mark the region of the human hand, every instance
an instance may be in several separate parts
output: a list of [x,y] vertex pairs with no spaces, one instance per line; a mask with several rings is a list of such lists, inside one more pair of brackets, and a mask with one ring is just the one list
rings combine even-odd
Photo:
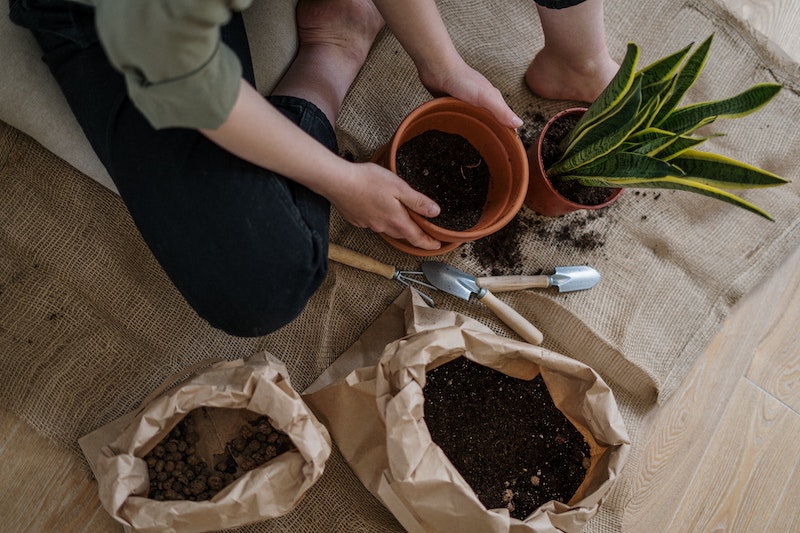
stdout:
[[413,246],[427,250],[435,250],[441,248],[441,243],[424,232],[409,215],[409,209],[425,217],[436,217],[440,211],[439,206],[428,197],[410,187],[405,181],[390,171],[376,164],[370,163],[353,163],[347,188],[341,187],[326,195],[331,202],[347,221],[357,227],[368,228],[391,237],[408,241]]
[[501,93],[488,79],[471,67],[459,57],[446,68],[439,67],[428,70],[425,65],[418,65],[419,76],[422,83],[433,96],[439,96],[450,95],[470,104],[487,109],[501,124],[514,129],[521,127],[524,122],[511,109],[505,101]]
[[433,0],[373,0],[385,19],[387,24],[416,65],[421,81],[434,96],[449,95],[471,104],[485,108],[493,114],[500,123],[510,128],[520,128],[524,122],[508,107],[501,94],[487,79],[464,62],[454,45]]

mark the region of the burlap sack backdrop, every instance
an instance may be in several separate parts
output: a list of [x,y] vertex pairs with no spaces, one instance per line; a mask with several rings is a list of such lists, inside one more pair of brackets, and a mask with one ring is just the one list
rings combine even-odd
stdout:
[[[330,434],[310,411],[292,386],[284,364],[264,351],[245,360],[223,361],[198,371],[180,384],[166,382],[175,387],[147,402],[138,410],[98,429],[80,439],[82,449],[97,479],[100,499],[105,509],[128,530],[145,532],[184,531],[204,531],[239,526],[280,516],[292,510],[322,474],[331,450]],[[252,414],[267,416],[271,425],[291,438],[295,448],[279,455],[264,465],[246,472],[210,499],[199,501],[177,500],[156,501],[148,491],[150,478],[144,457],[187,415],[197,420],[198,454],[213,469],[216,455],[224,453],[226,444],[238,435],[238,428],[252,419]],[[195,411],[202,408],[210,408],[210,415],[203,417],[195,416]]]
[[[776,218],[774,224],[722,202],[677,191],[642,195],[629,191],[601,217],[591,220],[580,214],[553,220],[542,219],[524,209],[520,214],[520,275],[567,264],[590,264],[604,276],[596,288],[563,295],[551,290],[531,290],[499,295],[544,332],[546,349],[577,357],[596,370],[613,389],[633,444],[628,463],[639,460],[637,447],[648,409],[674,392],[735,302],[798,246],[800,172],[793,151],[800,143],[800,69],[712,0],[606,1],[607,36],[614,58],[621,59],[628,41],[640,44],[642,65],[715,33],[709,61],[687,102],[728,96],[760,81],[777,81],[785,87],[767,107],[748,117],[712,124],[707,133],[726,132],[703,147],[767,169],[794,181],[790,186],[744,193]],[[197,318],[166,278],[141,241],[120,199],[51,155],[18,131],[6,128],[0,135],[0,374],[4,407],[80,457],[77,438],[131,411],[168,376],[208,357],[237,359],[265,349],[283,358],[296,389],[303,390],[355,341],[403,290],[398,283],[332,263],[329,277],[298,319],[273,335],[257,339],[232,338],[214,330]],[[529,93],[523,83],[524,70],[543,40],[534,6],[529,0],[496,2],[440,0],[439,4],[453,39],[466,59],[498,85],[514,109],[526,120],[570,106],[575,102],[547,102]],[[346,102],[338,129],[341,147],[360,160],[387,140],[404,115],[428,98],[407,56],[389,33],[383,32]],[[398,531],[398,524],[353,475],[343,458],[334,451],[324,474],[293,513],[248,529],[262,531]],[[333,212],[332,241],[405,269],[417,270],[420,261],[393,250],[374,234],[348,226]],[[623,476],[586,530],[618,530],[633,482]],[[501,335],[514,335],[478,303],[435,294],[437,306],[471,316]],[[470,244],[439,259],[477,275],[488,273]],[[561,227],[573,223],[602,242],[595,249],[582,249],[559,237]],[[519,130],[528,139],[532,134],[528,125]]]
[[[596,513],[601,501],[610,491],[628,453],[629,439],[611,390],[595,372],[578,361],[536,346],[498,336],[481,323],[453,312],[429,308],[418,295],[404,292],[379,320],[380,325],[369,328],[353,348],[344,353],[330,373],[324,373],[303,396],[332,433],[335,444],[363,483],[392,511],[406,529],[412,532],[449,531],[490,533],[561,530],[576,532]],[[522,521],[509,516],[507,508],[487,510],[438,445],[433,442],[423,416],[425,371],[462,357],[520,379],[531,380],[540,373],[556,406],[575,424],[591,446],[591,466],[582,485],[569,502],[547,502]],[[404,323],[405,336],[395,338],[396,327],[384,328],[389,319]],[[338,377],[349,365],[353,368],[347,375]],[[536,406],[531,406],[530,416],[536,417]],[[474,416],[493,416],[488,411]]]

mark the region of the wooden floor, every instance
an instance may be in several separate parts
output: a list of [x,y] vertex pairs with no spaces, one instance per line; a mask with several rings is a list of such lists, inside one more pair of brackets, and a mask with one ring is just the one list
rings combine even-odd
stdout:
[[[625,471],[635,479],[634,498],[625,511],[624,531],[636,532],[686,531],[777,532],[800,531],[800,409],[800,249],[771,278],[742,301],[697,364],[687,381],[665,406],[652,414],[650,440],[646,445],[647,458],[637,472]],[[72,455],[56,447],[13,415],[0,408],[0,531],[26,532],[121,531],[100,506],[95,485]],[[722,0],[800,62],[800,3],[796,0]],[[40,460],[46,456],[48,468],[41,468]]]
[[[800,347],[800,249],[764,285],[757,288],[738,305],[679,391],[653,417],[646,458],[638,472],[625,472],[635,476],[634,498],[626,508],[623,531],[636,532],[686,531],[771,532],[800,532]],[[781,47],[793,59],[800,62],[800,3],[796,0],[726,0],[722,2]]]

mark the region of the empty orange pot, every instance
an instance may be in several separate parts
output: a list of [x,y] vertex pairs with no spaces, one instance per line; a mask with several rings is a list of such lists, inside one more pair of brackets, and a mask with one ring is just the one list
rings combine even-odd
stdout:
[[491,176],[487,198],[480,218],[476,225],[466,231],[455,231],[440,227],[416,213],[409,211],[411,217],[424,231],[442,243],[442,248],[434,251],[420,249],[403,240],[381,235],[388,243],[400,250],[413,255],[422,256],[440,255],[451,251],[463,243],[473,241],[496,232],[509,223],[521,208],[528,188],[529,172],[527,157],[523,144],[514,130],[503,126],[486,110],[466,103],[452,97],[443,97],[431,100],[415,109],[401,122],[389,143],[378,149],[372,157],[373,161],[397,173],[396,161],[397,151],[404,143],[426,131],[435,130],[462,136],[476,148],[486,162]]
[[530,168],[530,182],[524,204],[542,216],[559,216],[583,209],[594,210],[605,207],[617,200],[623,189],[609,189],[609,196],[603,203],[592,205],[585,205],[576,203],[563,196],[555,189],[547,176],[542,159],[542,149],[546,133],[555,122],[564,116],[572,114],[583,115],[588,109],[580,107],[563,110],[552,117],[543,128],[536,143],[529,148],[528,157]]

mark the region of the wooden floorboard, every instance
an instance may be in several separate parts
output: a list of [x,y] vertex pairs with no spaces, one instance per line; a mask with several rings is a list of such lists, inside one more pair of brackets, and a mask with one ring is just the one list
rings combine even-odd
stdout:
[[[772,326],[772,330],[757,348],[751,365],[747,373],[747,378],[784,403],[796,413],[800,413],[800,291],[787,290],[774,302],[774,306],[782,311]],[[796,270],[793,276],[788,276],[782,281],[789,287],[800,287],[800,270]]]
[[25,422],[4,410],[0,410],[0,434],[5,437],[0,446],[0,489],[5,494],[13,494],[14,498],[0,497],[0,532],[107,532],[120,531],[121,527],[101,508],[96,483],[91,479],[88,471],[74,454],[57,446],[37,433]]
[[796,0],[720,0],[722,4],[743,19],[747,21],[756,29],[776,43],[794,59],[800,62],[800,32],[797,27],[800,22],[800,3]]
[[[786,494],[791,475],[798,463],[798,443],[800,439],[800,418],[784,404],[746,379],[741,379],[734,393],[725,414],[695,475],[686,490],[672,524],[664,531],[680,531],[689,526],[691,531],[729,531],[733,532],[768,531],[765,527],[771,520],[778,504]],[[794,524],[800,524],[800,506],[788,510]]]
[[[769,352],[782,360],[795,334],[797,322],[787,322],[787,318],[797,313],[795,298],[800,297],[800,251],[798,251],[762,286],[757,288],[737,305],[732,314],[707,348],[682,386],[651,421],[650,440],[644,443],[646,458],[635,473],[625,472],[634,476],[633,498],[626,507],[624,526],[626,531],[660,531],[681,513],[683,505],[692,505],[683,497],[691,483],[702,485],[715,482],[704,477],[703,465],[717,465],[718,459],[710,446],[716,433],[722,430],[722,422],[734,403],[737,392],[759,349],[766,360]],[[687,524],[675,523],[680,531]],[[790,417],[796,417],[796,413],[787,408]],[[779,346],[777,350],[765,349],[766,346]],[[785,465],[791,471],[794,465],[790,462]],[[749,416],[753,413],[738,413],[742,416]],[[760,386],[753,384],[760,391]]]
[[788,481],[783,495],[780,501],[775,505],[773,513],[770,520],[763,529],[763,531],[772,532],[795,532],[800,531],[800,517],[797,509],[800,498],[800,463],[796,463],[793,471],[786,470],[785,475]]

